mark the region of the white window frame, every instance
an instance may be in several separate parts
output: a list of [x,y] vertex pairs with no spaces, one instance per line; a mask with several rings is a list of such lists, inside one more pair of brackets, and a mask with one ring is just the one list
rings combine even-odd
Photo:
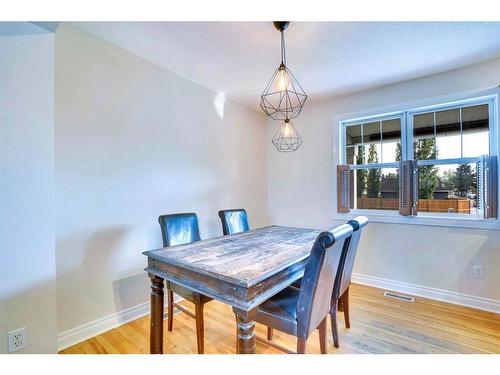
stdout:
[[[413,116],[423,113],[454,109],[462,107],[488,104],[489,116],[489,141],[490,155],[498,155],[498,95],[491,95],[414,108],[398,111],[372,115],[340,121],[339,126],[339,164],[346,164],[346,130],[348,126],[397,118],[401,118],[401,140],[402,160],[413,160],[413,147],[407,147],[413,144]],[[474,228],[500,229],[500,223],[499,219],[491,220],[486,220],[479,217],[444,213],[433,213],[419,212],[417,216],[401,216],[397,210],[351,209],[350,213],[336,215],[343,218],[349,218],[359,215],[368,216],[372,221],[379,222],[411,224]],[[418,161],[418,165],[429,165],[475,163],[481,158],[479,157],[427,160]],[[396,163],[363,164],[351,166],[351,169],[392,168],[400,166]]]

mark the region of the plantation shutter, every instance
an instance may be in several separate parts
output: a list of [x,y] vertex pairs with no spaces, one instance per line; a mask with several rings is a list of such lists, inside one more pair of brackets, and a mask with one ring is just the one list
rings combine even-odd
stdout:
[[346,213],[350,212],[350,200],[349,193],[350,169],[349,165],[338,165],[337,168],[337,212],[342,213]]
[[399,214],[406,216],[417,215],[418,197],[418,170],[416,161],[409,160],[400,162],[399,171],[400,176],[399,183]]
[[498,191],[497,162],[497,156],[482,156],[476,168],[477,174],[477,206],[479,215],[486,219],[497,218],[497,211],[498,207],[497,203],[498,199]]

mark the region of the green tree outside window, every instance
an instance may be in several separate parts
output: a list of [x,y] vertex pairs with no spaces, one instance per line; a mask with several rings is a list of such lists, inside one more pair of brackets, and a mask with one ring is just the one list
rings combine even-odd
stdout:
[[[369,169],[368,171],[367,184],[366,182],[367,188],[367,194],[368,198],[375,198],[379,197],[381,184],[381,169],[378,168],[374,169]],[[378,157],[376,148],[376,144],[370,144],[368,151],[368,163],[378,163]]]
[[[434,193],[439,184],[438,172],[438,168],[434,166],[419,166],[419,199],[434,199]],[[436,144],[435,139],[431,138],[426,139],[419,139],[414,142],[414,160],[433,160],[437,158]]]

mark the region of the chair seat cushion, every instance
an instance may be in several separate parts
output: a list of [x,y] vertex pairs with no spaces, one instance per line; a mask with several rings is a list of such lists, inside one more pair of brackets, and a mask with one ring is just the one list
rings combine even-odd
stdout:
[[300,289],[290,286],[268,299],[259,306],[259,310],[256,319],[257,322],[290,334],[296,334],[297,322],[297,305]]

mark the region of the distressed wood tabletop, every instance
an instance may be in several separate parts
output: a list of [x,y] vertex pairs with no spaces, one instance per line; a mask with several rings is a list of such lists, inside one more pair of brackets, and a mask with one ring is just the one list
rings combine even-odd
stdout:
[[143,254],[158,261],[179,266],[232,283],[247,287],[253,286],[271,275],[276,273],[294,263],[308,257],[314,242],[320,231],[318,230],[276,226],[270,226],[228,236],[224,236],[183,245],[168,247],[144,252]]

